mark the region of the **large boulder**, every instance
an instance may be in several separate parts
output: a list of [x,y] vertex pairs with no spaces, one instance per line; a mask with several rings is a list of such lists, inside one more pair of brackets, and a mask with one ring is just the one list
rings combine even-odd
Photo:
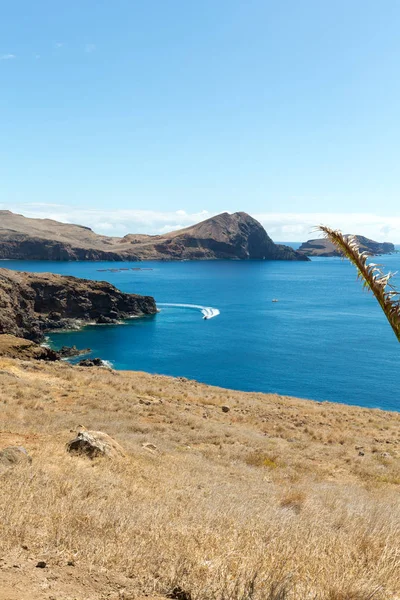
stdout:
[[67,443],[67,451],[72,454],[84,455],[92,459],[96,457],[107,457],[112,458],[125,457],[125,453],[122,447],[106,433],[99,431],[90,431],[85,429],[78,432],[77,436],[74,439]]

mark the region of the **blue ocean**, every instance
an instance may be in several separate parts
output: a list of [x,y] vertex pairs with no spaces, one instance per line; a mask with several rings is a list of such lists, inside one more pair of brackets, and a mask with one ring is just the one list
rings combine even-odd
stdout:
[[[161,310],[156,316],[130,320],[122,325],[88,326],[80,331],[54,333],[49,342],[56,348],[66,345],[92,348],[92,354],[110,362],[115,369],[129,369],[190,378],[210,384],[246,391],[271,392],[322,401],[326,400],[391,410],[400,410],[400,346],[373,296],[363,291],[354,269],[348,262],[333,258],[321,258],[306,262],[254,261],[156,262],[129,263],[0,261],[1,266],[17,270],[60,273],[91,279],[108,281],[123,291],[154,296]],[[378,258],[388,271],[400,270],[400,253]],[[99,270],[121,267],[130,269],[117,272]],[[400,288],[400,276],[395,282]]]

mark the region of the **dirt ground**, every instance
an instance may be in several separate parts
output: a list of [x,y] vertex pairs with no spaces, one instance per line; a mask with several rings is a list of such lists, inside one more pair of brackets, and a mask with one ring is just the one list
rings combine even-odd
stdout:
[[85,571],[76,566],[65,564],[48,564],[43,568],[36,567],[40,558],[32,556],[26,549],[26,558],[14,557],[10,555],[0,559],[0,600],[161,600],[161,596],[138,595],[131,581],[122,575],[109,574],[105,569],[101,570]]

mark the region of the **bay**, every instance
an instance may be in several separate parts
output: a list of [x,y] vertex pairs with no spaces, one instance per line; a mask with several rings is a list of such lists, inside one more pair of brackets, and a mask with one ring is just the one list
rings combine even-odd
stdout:
[[[129,320],[124,325],[88,326],[77,332],[60,332],[51,335],[50,342],[55,349],[67,344],[92,348],[92,354],[110,362],[115,369],[130,369],[190,378],[206,383],[246,391],[271,392],[322,401],[326,400],[390,410],[400,410],[399,377],[400,346],[374,298],[363,291],[349,262],[334,258],[318,258],[309,262],[251,261],[152,262],[128,263],[23,261],[0,261],[1,266],[22,271],[59,273],[96,280],[106,280],[123,291],[154,296],[161,309],[157,316]],[[379,257],[379,261],[390,271],[400,270],[400,254]],[[220,314],[204,321],[200,307],[218,309]],[[114,272],[98,270],[122,268],[130,270]],[[171,306],[175,304],[194,306]]]

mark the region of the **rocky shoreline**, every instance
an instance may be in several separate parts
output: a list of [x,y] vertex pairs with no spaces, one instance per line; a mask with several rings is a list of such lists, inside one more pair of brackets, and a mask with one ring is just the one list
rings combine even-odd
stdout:
[[92,322],[100,324],[115,324],[130,317],[152,315],[156,314],[157,310],[154,297],[123,293],[107,282],[101,282],[56,275],[47,273],[43,274],[16,272],[0,268],[0,334],[7,334],[37,342],[42,342],[46,333],[57,330],[68,329],[75,329]]

